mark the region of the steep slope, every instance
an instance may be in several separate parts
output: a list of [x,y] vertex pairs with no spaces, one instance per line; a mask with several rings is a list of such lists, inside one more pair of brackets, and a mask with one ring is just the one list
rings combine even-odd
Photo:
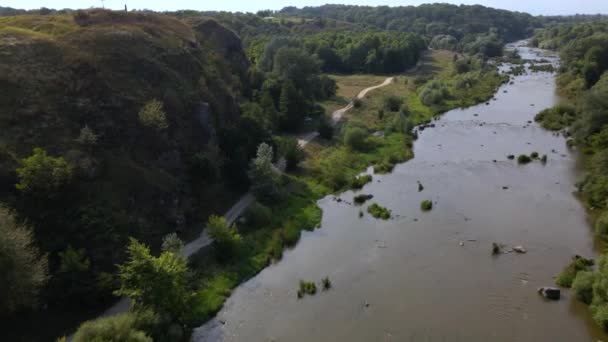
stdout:
[[[208,18],[189,23],[158,14],[114,12],[94,10],[77,12],[72,15],[31,15],[0,18],[0,197],[0,202],[8,204],[34,228],[37,242],[49,256],[51,279],[42,299],[53,310],[74,305],[94,305],[109,295],[114,286],[114,265],[120,261],[129,235],[157,246],[163,234],[177,230],[187,233],[189,227],[196,226],[200,216],[215,209],[228,199],[220,168],[233,162],[236,157],[226,159],[216,146],[225,144],[222,140],[239,123],[239,96],[246,87],[249,63],[241,47],[240,39],[231,31]],[[18,166],[39,146],[51,156],[65,158],[72,172],[71,182],[51,193],[25,193],[16,189]],[[166,115],[167,128],[148,127],[139,117],[140,110],[152,100],[159,100]],[[82,250],[79,262],[87,267],[70,269],[59,253],[68,248]],[[248,149],[240,157],[247,161]]]

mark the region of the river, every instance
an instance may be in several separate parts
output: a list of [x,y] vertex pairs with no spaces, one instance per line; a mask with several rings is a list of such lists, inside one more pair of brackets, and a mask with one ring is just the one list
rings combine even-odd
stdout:
[[[358,218],[360,208],[351,204],[354,192],[341,193],[342,203],[329,196],[318,202],[324,213],[320,229],[304,233],[296,248],[285,252],[281,261],[268,267],[255,277],[238,287],[215,318],[193,332],[193,341],[568,341],[595,341],[607,338],[593,322],[585,307],[564,290],[560,301],[547,301],[537,294],[537,287],[554,285],[555,277],[574,255],[594,256],[596,252],[593,235],[582,206],[573,195],[575,181],[580,177],[575,154],[567,149],[564,138],[547,131],[531,121],[537,112],[558,103],[554,74],[542,72],[515,76],[511,84],[504,84],[489,103],[447,112],[431,128],[423,130],[414,146],[415,158],[397,166],[390,175],[374,175],[374,180],[359,192],[374,194],[373,201],[392,210],[394,218],[385,222],[368,216]],[[318,281],[328,275],[333,284],[333,288],[298,300],[296,294],[299,279]],[[534,151],[549,156],[546,164],[536,161],[524,166],[506,155],[529,154]],[[513,45],[525,59],[548,58],[556,63],[558,59],[544,51],[518,45]],[[493,241],[510,247],[521,244],[529,251],[525,254],[508,253],[491,256]],[[424,214],[420,209],[420,201],[433,200],[433,210]],[[425,190],[418,192],[418,180]]]

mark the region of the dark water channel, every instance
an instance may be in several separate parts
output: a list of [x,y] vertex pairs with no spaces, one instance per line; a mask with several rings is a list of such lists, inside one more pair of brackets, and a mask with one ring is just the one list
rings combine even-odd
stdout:
[[[324,211],[321,229],[303,234],[301,241],[279,261],[236,289],[216,318],[195,331],[192,341],[595,341],[607,338],[595,325],[584,307],[567,290],[558,302],[547,302],[536,293],[537,286],[554,285],[554,278],[574,254],[594,256],[594,239],[583,208],[572,194],[577,177],[576,155],[567,150],[564,137],[555,135],[530,122],[538,111],[558,103],[553,73],[539,72],[517,76],[498,90],[495,100],[462,110],[450,111],[434,122],[436,127],[424,130],[415,144],[415,158],[396,167],[393,174],[378,176],[360,192],[374,194],[373,201],[392,210],[394,219],[387,221],[358,217],[360,207],[350,205],[355,194],[351,191],[339,195],[344,201],[339,203],[330,196],[318,202]],[[298,300],[296,294],[299,279],[318,281],[328,275],[334,284],[331,290]],[[539,160],[524,166],[506,158],[508,154],[529,154],[534,151],[549,156],[545,166]],[[511,246],[522,245],[529,251],[525,254],[508,253],[495,256],[490,254],[492,241]],[[548,58],[556,64],[558,59],[545,51],[527,48],[514,45],[526,59]],[[431,212],[421,213],[420,201],[431,199],[435,205]],[[418,192],[417,180],[424,184],[424,191]]]

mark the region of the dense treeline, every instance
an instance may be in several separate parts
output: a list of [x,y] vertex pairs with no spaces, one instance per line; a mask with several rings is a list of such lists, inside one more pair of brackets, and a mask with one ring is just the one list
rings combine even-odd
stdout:
[[346,33],[326,33],[307,37],[303,39],[307,50],[319,57],[323,63],[322,69],[326,72],[357,73],[391,73],[402,72],[416,64],[422,52],[426,47],[425,43],[418,35],[406,33],[382,32],[360,34]]
[[[572,137],[569,141],[569,146],[576,146],[582,151],[586,172],[585,177],[578,184],[579,192],[584,201],[594,214],[596,234],[604,239],[608,239],[608,152],[608,22],[557,25],[538,31],[531,43],[541,47],[558,49],[562,58],[558,85],[561,92],[570,99],[573,105],[561,105],[541,112],[536,118],[544,127],[554,130],[563,130]],[[601,255],[594,271],[589,265],[580,265],[582,259],[576,259],[566,269],[559,279],[570,279],[565,285],[571,285],[579,299],[588,304],[597,323],[608,330],[608,289],[607,285],[608,271],[608,256]]]

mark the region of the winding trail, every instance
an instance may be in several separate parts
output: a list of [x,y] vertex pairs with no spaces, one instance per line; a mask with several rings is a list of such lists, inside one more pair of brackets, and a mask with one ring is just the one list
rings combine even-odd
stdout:
[[[355,106],[352,100],[345,107],[335,110],[332,114],[332,121],[331,123],[333,127],[340,121],[345,113],[349,110]],[[388,85],[394,81],[394,77],[387,77],[384,82],[378,85],[366,88],[362,90],[357,94],[356,99],[362,99],[366,96],[368,92]],[[298,137],[298,143],[300,147],[304,147],[318,136],[318,132],[311,132]]]
[[[231,224],[244,212],[255,199],[251,192],[246,192],[224,215],[227,223]],[[185,245],[182,251],[182,255],[188,258],[203,248],[214,242],[204,229],[199,237],[191,241]],[[121,299],[101,314],[98,318],[111,316],[123,313],[129,310],[131,303],[130,299],[125,297]],[[354,106],[352,101],[346,106],[337,110],[332,113],[332,126],[335,126],[342,118],[344,114]],[[357,96],[358,100],[364,98],[369,91],[389,85],[393,81],[394,77],[389,77],[381,84],[363,89]],[[318,136],[318,132],[311,132],[298,138],[299,147],[304,147]],[[71,340],[74,335],[70,335],[68,339]]]

